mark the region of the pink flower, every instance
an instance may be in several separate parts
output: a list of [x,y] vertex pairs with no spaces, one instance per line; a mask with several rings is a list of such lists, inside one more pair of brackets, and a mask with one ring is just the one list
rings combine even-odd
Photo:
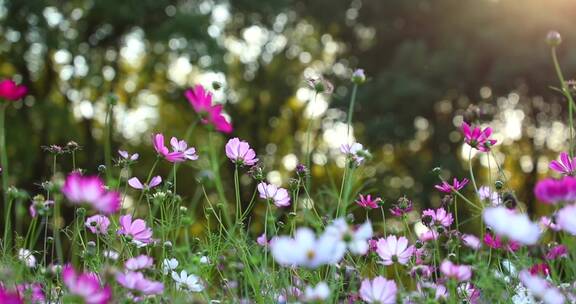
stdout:
[[415,248],[414,246],[408,246],[408,239],[404,237],[399,238],[394,235],[390,235],[386,238],[379,239],[377,243],[377,247],[376,251],[382,260],[382,265],[391,265],[397,263],[404,265],[408,263],[414,252]]
[[413,202],[407,198],[406,197],[402,197],[398,199],[398,200],[389,210],[392,215],[399,217],[413,210]]
[[162,182],[162,178],[159,176],[155,176],[153,177],[152,177],[149,183],[150,184],[145,184],[141,183],[139,179],[136,177],[132,177],[132,178],[128,180],[128,184],[134,189],[147,190],[151,189],[157,186]]
[[9,79],[5,79],[0,82],[0,98],[10,101],[15,101],[20,99],[26,95],[28,91],[27,87],[23,85],[17,85],[13,80]]
[[108,228],[110,224],[110,220],[106,216],[100,215],[95,215],[90,217],[86,219],[85,225],[92,233],[97,234],[106,234],[108,230]]
[[257,244],[264,247],[268,246],[269,243],[267,239],[266,234],[263,234],[258,237],[257,238]]
[[467,283],[460,285],[457,290],[461,298],[466,299],[466,303],[475,304],[479,303],[480,298],[481,294],[479,289],[475,287],[472,283],[467,282]]
[[278,207],[285,207],[290,205],[290,197],[287,190],[283,188],[280,188],[274,185],[260,182],[257,187],[259,193],[259,197],[263,199],[270,200]]
[[530,292],[533,296],[541,300],[546,304],[561,304],[565,302],[565,297],[558,289],[553,286],[546,280],[536,275],[532,275],[528,270],[522,270],[519,274],[519,278],[522,283]]
[[13,292],[6,289],[0,283],[0,303],[7,304],[24,304],[24,301],[20,296],[18,292]]
[[84,301],[84,303],[91,304],[102,304],[109,303],[112,298],[111,290],[109,286],[102,286],[101,281],[95,273],[81,273],[79,274],[75,272],[71,265],[64,265],[62,272],[62,279],[68,290],[72,294],[81,297]]
[[553,247],[546,253],[545,258],[548,260],[553,260],[562,257],[566,257],[568,254],[568,250],[566,246],[564,245],[558,245]]
[[121,208],[120,193],[113,191],[107,191],[102,180],[97,176],[83,176],[77,173],[73,173],[68,175],[61,191],[71,203],[78,204],[86,203],[90,205],[95,209],[105,214],[109,214],[117,212]]
[[556,217],[557,223],[561,228],[563,230],[573,235],[576,235],[576,219],[576,205],[568,205],[559,210]]
[[[17,290],[21,297],[27,301],[26,303],[38,304],[42,304],[46,303],[46,299],[44,294],[42,285],[39,283],[34,283],[30,284],[19,284],[16,286]],[[2,299],[0,295],[0,303],[5,303]]]
[[125,268],[128,270],[133,271],[149,268],[153,266],[153,258],[150,257],[146,255],[139,255],[139,256],[128,259],[125,264]]
[[553,221],[550,217],[544,216],[542,218],[541,216],[539,223],[542,227],[544,229],[550,229],[553,231],[560,231],[561,229],[559,225]]
[[548,276],[550,273],[550,269],[548,264],[546,263],[539,263],[532,266],[531,266],[529,270],[532,275],[537,275],[541,274],[545,276]]
[[448,182],[444,181],[440,184],[439,185],[435,185],[435,188],[440,191],[446,193],[451,193],[454,191],[458,191],[465,187],[468,183],[470,181],[466,178],[462,179],[462,181],[458,181],[456,177],[453,179],[453,183],[451,186]]
[[492,129],[489,127],[483,130],[478,127],[470,128],[472,127],[465,122],[463,122],[461,126],[461,130],[465,138],[465,142],[473,148],[475,148],[483,152],[489,152],[492,146],[496,144],[497,141],[493,139],[489,139],[492,133]]
[[565,202],[572,201],[576,200],[576,178],[570,176],[566,176],[559,180],[553,179],[550,178],[538,181],[534,189],[535,197],[540,201],[546,204],[555,204],[559,202]]
[[116,281],[122,286],[135,292],[140,293],[144,295],[150,295],[159,294],[163,292],[164,286],[161,282],[157,282],[146,279],[142,273],[138,272],[127,272],[125,273],[118,273],[116,276]]
[[351,144],[342,144],[340,147],[340,151],[353,161],[358,166],[359,166],[364,162],[365,158],[365,157],[369,152],[366,150],[364,150],[363,145],[359,143],[353,143]]
[[504,241],[498,236],[490,233],[486,233],[484,236],[484,242],[489,248],[496,249],[501,249],[503,248],[511,252],[514,252],[518,250],[521,246],[519,243],[512,240]]
[[560,154],[560,161],[554,160],[550,162],[549,167],[551,169],[560,173],[567,175],[574,175],[574,174],[576,170],[576,157],[574,158],[570,158],[569,154],[567,152],[563,152],[561,153]]
[[238,138],[231,138],[227,143],[225,147],[226,156],[233,162],[239,165],[244,166],[244,165],[251,166],[258,162],[258,158],[256,158],[256,154],[254,150],[250,148],[249,144],[245,141],[242,141]]
[[130,154],[126,151],[122,150],[118,150],[118,152],[122,159],[129,161],[135,161],[139,158],[139,154],[138,153]]
[[472,249],[477,250],[481,248],[481,243],[480,239],[473,235],[469,234],[463,234],[461,237],[463,244]]
[[137,219],[132,222],[132,215],[125,215],[120,217],[119,222],[121,227],[118,229],[118,233],[129,237],[136,241],[144,243],[150,243],[152,240],[152,229],[146,226],[146,222],[141,219]]
[[389,304],[395,304],[397,296],[397,287],[396,283],[392,280],[388,280],[381,276],[376,276],[373,280],[365,279],[362,281],[361,286],[359,291],[361,299],[368,303]]
[[196,85],[193,89],[189,89],[185,92],[185,96],[193,108],[199,115],[203,124],[210,124],[218,131],[225,133],[231,133],[233,129],[232,125],[230,124],[222,114],[222,105],[212,105],[212,94],[208,92],[200,85]]
[[427,216],[430,217],[434,224],[439,225],[446,227],[448,227],[453,223],[453,219],[452,214],[447,212],[444,208],[440,208],[435,210],[429,209],[423,211],[423,217]]
[[379,197],[375,197],[373,200],[370,194],[369,194],[365,196],[361,194],[360,193],[358,201],[357,199],[355,203],[362,207],[368,209],[374,209],[379,208],[379,203],[383,200]]
[[172,152],[165,146],[163,134],[158,133],[153,136],[153,144],[154,148],[158,155],[164,158],[168,161],[173,163],[182,162],[189,160],[194,160],[198,159],[198,155],[196,153],[196,149],[193,147],[188,148],[187,143],[183,140],[179,140],[173,136],[170,141]]
[[34,218],[39,214],[42,216],[46,216],[48,213],[50,208],[54,205],[54,201],[50,200],[47,200],[43,201],[33,201],[29,208],[29,212],[30,216]]
[[457,265],[448,260],[445,260],[441,263],[440,268],[441,272],[447,277],[456,280],[460,282],[463,281],[467,281],[471,278],[472,270],[471,266],[465,265]]

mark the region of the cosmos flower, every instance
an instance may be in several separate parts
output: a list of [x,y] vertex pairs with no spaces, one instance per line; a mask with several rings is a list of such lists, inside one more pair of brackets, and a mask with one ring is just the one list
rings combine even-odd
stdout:
[[491,191],[490,187],[486,186],[481,186],[478,190],[478,195],[480,199],[486,201],[490,202],[493,206],[499,205],[501,202],[500,196],[497,192]]
[[340,151],[349,158],[353,161],[356,166],[360,166],[365,160],[366,156],[369,155],[369,152],[363,148],[363,145],[359,143],[353,143],[351,144],[342,144],[340,147]]
[[167,148],[164,141],[164,135],[159,133],[153,136],[153,146],[158,155],[163,158],[170,162],[174,163],[183,162],[187,160],[197,160],[198,156],[194,147],[188,147],[187,143],[183,140],[179,140],[175,137],[171,137],[170,144],[173,150],[171,151]]
[[553,286],[546,280],[536,275],[531,274],[528,270],[522,270],[519,274],[519,278],[522,283],[528,290],[533,296],[539,299],[545,304],[561,304],[565,302],[565,297],[558,289]]
[[149,183],[147,184],[141,182],[137,177],[133,177],[128,180],[128,184],[134,189],[147,190],[151,189],[157,186],[162,182],[162,178],[159,176],[155,176],[151,178]]
[[170,258],[172,259],[164,259],[162,265],[162,269],[164,274],[167,274],[178,267],[179,263],[175,258]]
[[483,219],[487,226],[491,227],[492,231],[497,235],[525,245],[532,245],[536,244],[541,234],[541,230],[537,224],[530,221],[529,217],[525,214],[518,213],[505,207],[489,207],[484,209],[483,214]]
[[560,153],[559,162],[558,160],[554,160],[550,162],[549,167],[551,169],[562,174],[569,175],[574,175],[574,174],[576,170],[576,156],[575,158],[571,158],[567,152],[562,152]]
[[129,258],[125,263],[125,267],[127,270],[134,271],[145,269],[149,268],[153,266],[153,258],[146,255],[141,255],[131,258]]
[[[42,284],[38,283],[27,283],[23,284],[17,284],[16,288],[21,297],[28,303],[37,304],[42,304],[46,303],[46,298],[44,294]],[[0,295],[0,303],[5,303],[9,304],[12,303],[8,301],[4,302]]]
[[134,161],[138,160],[139,156],[139,154],[137,153],[131,154],[128,152],[124,150],[118,150],[118,154],[120,155],[121,159],[125,160],[126,161]]
[[257,189],[259,193],[259,197],[263,199],[270,200],[278,207],[283,207],[290,206],[290,197],[288,192],[286,189],[278,187],[272,184],[269,184],[262,182],[258,184]]
[[194,292],[200,292],[205,289],[198,276],[192,274],[188,274],[185,270],[182,270],[179,275],[177,272],[172,272],[171,276],[176,283],[176,288],[179,290],[184,290]]
[[303,297],[303,301],[306,302],[311,302],[316,303],[325,301],[329,298],[330,294],[330,289],[327,283],[325,282],[320,282],[315,286],[307,286],[304,291]]
[[429,209],[423,211],[422,217],[430,217],[431,220],[433,224],[448,227],[453,223],[453,218],[452,214],[447,212],[444,208],[439,208],[435,210]]
[[10,101],[15,101],[20,99],[26,95],[28,91],[27,87],[23,85],[17,85],[13,80],[9,79],[5,79],[0,81],[0,98]]
[[374,209],[379,208],[379,203],[383,201],[380,197],[376,197],[372,198],[371,194],[365,195],[359,194],[359,197],[357,201],[356,199],[356,204],[357,204],[362,207],[368,209]]
[[87,204],[102,213],[109,214],[117,212],[121,208],[120,194],[115,191],[107,191],[103,182],[98,176],[83,176],[77,173],[73,173],[68,175],[61,191],[72,204]]
[[549,178],[538,181],[534,189],[534,193],[537,199],[542,202],[546,204],[556,204],[560,202],[570,202],[576,200],[576,178],[570,176],[566,176],[559,180]]
[[368,240],[372,238],[373,230],[370,221],[367,221],[356,229],[347,224],[345,218],[338,218],[330,225],[326,227],[325,234],[341,240],[353,254],[359,255],[363,255],[367,253],[369,248]]
[[231,138],[227,143],[225,147],[226,156],[233,162],[241,166],[248,165],[246,166],[251,166],[257,163],[258,159],[254,150],[250,148],[249,144],[245,141],[242,141],[238,138]]
[[480,239],[473,235],[469,234],[463,234],[461,237],[463,244],[472,249],[477,250],[481,248],[481,243]]
[[440,266],[440,271],[448,278],[454,279],[460,282],[462,281],[466,281],[470,280],[472,274],[472,270],[471,266],[465,265],[457,265],[448,260],[444,260]]
[[455,179],[454,177],[452,185],[450,184],[446,181],[442,181],[442,183],[438,185],[433,186],[438,190],[445,193],[451,193],[454,191],[458,191],[465,187],[467,185],[469,181],[467,178],[463,178],[462,181],[458,181],[456,177]]
[[361,284],[360,291],[359,289],[360,296],[364,301],[368,303],[385,304],[395,304],[397,296],[397,286],[395,282],[387,279],[381,276],[377,276],[372,280],[368,279],[364,279]]
[[492,129],[489,127],[482,130],[481,128],[477,127],[472,128],[464,121],[461,126],[461,130],[464,136],[464,141],[473,148],[483,152],[490,152],[491,147],[495,145],[497,141],[493,139],[489,139],[492,134]]
[[398,237],[394,235],[390,235],[386,238],[379,239],[377,243],[377,247],[376,251],[382,260],[381,263],[384,265],[391,265],[397,263],[404,265],[408,263],[414,252],[415,248],[413,245],[409,246],[408,239],[404,237]]
[[108,286],[102,286],[100,279],[95,273],[82,273],[78,274],[72,267],[71,265],[65,265],[62,270],[62,278],[65,285],[70,293],[83,299],[84,303],[91,304],[103,304],[108,303],[112,300],[111,288]]
[[561,229],[573,235],[576,235],[576,204],[570,205],[564,207],[557,212],[556,219],[557,223]]
[[389,209],[390,213],[395,216],[399,217],[404,215],[413,210],[413,202],[409,199],[405,197],[400,197],[396,203],[391,206],[393,207]]
[[346,248],[346,244],[335,237],[329,234],[322,235],[317,238],[312,230],[305,228],[300,228],[295,231],[294,238],[287,236],[280,236],[276,238],[269,244],[271,253],[276,262],[284,266],[301,266],[309,268],[316,268],[322,265],[333,264],[341,260],[344,255]]
[[124,273],[121,272],[116,275],[116,281],[123,287],[139,294],[147,295],[151,295],[158,294],[162,293],[164,289],[163,283],[149,280],[145,278],[141,272],[133,272],[129,271]]
[[102,215],[93,215],[95,216],[88,217],[86,220],[85,225],[92,233],[97,234],[106,234],[108,230],[108,228],[110,224],[110,220],[106,216]]
[[24,304],[24,300],[20,297],[19,293],[15,291],[11,291],[7,289],[5,289],[0,283],[0,303],[11,304]]
[[150,243],[152,240],[152,229],[146,226],[146,222],[141,219],[132,220],[132,215],[125,215],[120,217],[119,221],[120,227],[117,233],[130,237],[132,240],[144,243]]
[[18,259],[22,262],[28,267],[33,269],[36,265],[36,261],[37,262],[35,257],[30,250],[22,248],[21,247],[18,251]]
[[212,105],[212,94],[204,89],[201,85],[197,85],[192,89],[188,89],[185,93],[185,97],[186,97],[196,113],[201,117],[201,123],[213,126],[218,131],[224,133],[230,133],[234,130],[232,126],[222,114],[223,105]]

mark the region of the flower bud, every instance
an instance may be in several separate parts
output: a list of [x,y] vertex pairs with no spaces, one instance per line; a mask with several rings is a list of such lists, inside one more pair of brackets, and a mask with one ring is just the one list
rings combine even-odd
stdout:
[[98,168],[98,172],[102,173],[106,172],[107,169],[105,165],[99,165]]
[[546,42],[549,46],[554,47],[556,47],[560,45],[562,41],[562,39],[560,33],[556,31],[549,31],[546,37]]
[[118,96],[114,94],[109,94],[107,100],[108,104],[111,105],[116,105],[118,101]]
[[358,69],[354,71],[354,72],[351,79],[353,83],[359,85],[363,84],[366,80],[366,77],[363,69]]
[[504,184],[502,181],[498,180],[495,183],[495,187],[497,190],[501,190],[503,188]]

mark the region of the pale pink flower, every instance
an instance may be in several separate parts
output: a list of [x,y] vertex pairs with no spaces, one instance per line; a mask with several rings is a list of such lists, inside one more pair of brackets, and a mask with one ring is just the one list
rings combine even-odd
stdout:
[[27,87],[23,85],[17,85],[13,80],[9,79],[5,79],[0,82],[0,98],[10,101],[15,101],[20,99],[26,95],[28,91]]
[[415,248],[413,245],[409,246],[408,239],[404,237],[399,238],[394,235],[390,235],[386,238],[379,239],[377,243],[377,247],[376,251],[382,260],[381,263],[384,265],[391,265],[397,263],[404,265],[408,263],[414,252]]
[[556,217],[557,223],[561,228],[563,230],[573,235],[576,235],[576,205],[568,205],[559,210]]
[[481,240],[475,236],[470,234],[463,234],[461,237],[463,244],[472,249],[477,250],[481,248]]
[[81,273],[79,274],[75,272],[71,265],[65,265],[62,270],[62,278],[65,285],[70,293],[71,294],[78,296],[83,299],[84,303],[91,304],[103,304],[111,302],[112,298],[111,289],[109,286],[102,286],[100,279],[95,273]]
[[528,270],[522,270],[519,274],[519,278],[522,283],[530,292],[533,296],[541,300],[545,304],[561,304],[565,302],[565,297],[557,288],[553,286],[546,280],[536,275],[532,275]]
[[179,140],[173,136],[170,141],[172,152],[166,147],[163,134],[158,133],[153,136],[153,144],[154,148],[158,155],[164,158],[168,161],[173,163],[182,162],[189,160],[195,160],[199,158],[194,147],[188,147],[187,143],[183,140]]
[[542,227],[544,229],[550,229],[553,231],[560,231],[561,229],[561,227],[556,223],[552,220],[552,218],[546,216],[542,216],[544,217],[541,217],[539,223]]
[[457,289],[457,291],[461,298],[466,300],[465,304],[466,303],[475,304],[479,303],[480,298],[481,294],[479,289],[471,283],[467,281],[467,283],[459,285]]
[[483,219],[487,226],[489,226],[496,235],[507,238],[513,241],[518,242],[524,245],[532,245],[536,244],[541,234],[541,230],[538,224],[532,222],[526,214],[519,213],[502,206],[498,207],[489,207],[484,209],[483,214]]
[[85,225],[92,233],[97,234],[106,234],[108,230],[108,228],[110,224],[110,220],[106,216],[102,215],[93,215],[95,216],[88,217],[86,220]]
[[171,137],[170,143],[172,147],[173,153],[181,153],[182,157],[186,160],[196,160],[198,159],[198,155],[196,153],[196,149],[193,147],[188,147],[188,144],[183,140],[179,140],[175,137]]
[[118,152],[122,159],[126,160],[127,161],[135,161],[139,158],[139,154],[137,153],[131,154],[128,152],[124,150],[118,150]]
[[145,278],[143,274],[139,272],[130,272],[118,273],[116,276],[116,281],[122,286],[134,292],[145,295],[151,295],[163,293],[164,287],[163,283],[149,280]]
[[73,173],[68,175],[61,191],[71,203],[78,204],[86,203],[102,213],[107,214],[118,212],[120,208],[120,194],[115,191],[107,191],[102,180],[97,176],[83,176],[77,173]]
[[125,267],[127,270],[134,271],[145,269],[149,268],[153,266],[153,258],[146,255],[141,255],[128,259],[125,263]]
[[364,161],[365,160],[365,156],[369,153],[367,150],[364,150],[363,145],[359,143],[353,143],[351,144],[342,144],[340,148],[340,151],[353,161],[357,166],[361,165]]
[[151,189],[157,186],[162,182],[162,178],[159,176],[155,176],[153,177],[152,177],[149,183],[149,184],[142,183],[137,177],[132,177],[132,178],[128,180],[128,184],[134,189],[147,190]]
[[489,139],[492,134],[492,129],[489,127],[482,130],[481,128],[477,127],[472,128],[464,121],[461,126],[461,130],[464,135],[464,141],[473,148],[475,148],[483,152],[490,152],[491,147],[495,145],[497,141],[493,139]]
[[463,281],[467,281],[471,279],[472,273],[472,267],[468,265],[457,265],[448,260],[445,260],[441,263],[440,268],[441,272],[448,278],[454,279],[460,282]]
[[371,198],[373,197],[369,194],[365,196],[361,194],[360,194],[358,199],[356,200],[356,204],[357,204],[362,207],[368,209],[374,209],[379,208],[379,203],[383,202],[382,201],[381,197],[377,197]]
[[395,304],[397,296],[397,286],[395,282],[387,279],[381,276],[376,276],[373,280],[365,279],[362,281],[361,286],[359,292],[360,296],[364,301],[368,303],[387,304]]
[[560,155],[560,161],[554,160],[550,162],[549,167],[551,169],[560,173],[567,175],[574,175],[574,174],[576,170],[576,156],[575,158],[571,158],[569,154],[566,152],[561,152]]
[[268,246],[268,241],[266,236],[267,235],[263,233],[262,235],[258,236],[256,240],[258,245],[265,247]]
[[435,210],[429,209],[423,211],[423,217],[426,216],[430,217],[433,222],[433,224],[448,227],[453,223],[453,219],[452,214],[447,212],[444,208],[440,208]]
[[120,227],[117,233],[130,237],[132,240],[144,243],[150,243],[152,240],[152,229],[146,226],[146,222],[141,219],[137,219],[132,222],[132,215],[125,215],[120,217],[119,221]]
[[225,147],[226,156],[233,162],[239,165],[244,166],[244,165],[251,166],[258,162],[258,158],[256,158],[256,154],[254,150],[250,148],[249,144],[245,141],[242,141],[238,138],[231,138],[227,143]]
[[259,193],[259,197],[263,199],[270,200],[278,207],[285,207],[290,205],[290,197],[288,192],[285,188],[280,188],[272,184],[269,184],[262,182],[258,184],[257,189]]

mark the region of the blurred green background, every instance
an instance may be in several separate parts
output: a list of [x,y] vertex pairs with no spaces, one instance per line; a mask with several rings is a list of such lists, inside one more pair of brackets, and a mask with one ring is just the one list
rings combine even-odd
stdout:
[[[338,147],[345,141],[346,113],[350,96],[350,75],[355,68],[364,68],[369,80],[359,88],[353,126],[356,140],[366,146],[375,157],[362,171],[363,182],[356,185],[356,191],[378,194],[391,201],[405,194],[422,206],[436,205],[442,197],[432,188],[438,179],[430,170],[441,165],[444,177],[464,177],[467,171],[467,155],[458,128],[465,115],[493,126],[498,143],[494,154],[511,178],[510,186],[532,211],[536,207],[531,189],[538,178],[548,173],[547,163],[566,147],[565,101],[549,87],[558,85],[544,38],[552,28],[564,35],[559,55],[568,80],[576,68],[575,33],[576,3],[570,0],[316,0],[312,1],[282,0],[185,1],[145,0],[8,0],[0,1],[0,74],[29,86],[31,95],[8,110],[7,136],[12,183],[34,194],[42,192],[38,184],[51,176],[52,157],[40,147],[74,140],[83,147],[77,162],[93,174],[104,161],[103,140],[107,96],[114,93],[120,100],[114,111],[113,151],[121,148],[142,155],[132,174],[144,179],[155,157],[149,140],[153,131],[181,137],[197,117],[183,96],[184,89],[199,83],[209,87],[215,81],[223,85],[214,95],[223,105],[235,128],[232,134],[250,142],[263,161],[269,180],[286,185],[303,154],[305,129],[310,119],[314,119],[316,136],[312,170],[315,186],[339,184],[344,162]],[[200,150],[201,159],[178,173],[179,192],[186,198],[199,198],[197,179],[211,176],[206,155],[207,135],[197,126],[190,142]],[[308,105],[312,93],[305,87],[304,77],[321,74],[335,84],[334,94],[321,97],[314,108]],[[496,177],[494,160],[483,157],[475,164],[479,180],[487,183],[489,169]],[[251,180],[245,176],[242,180],[246,200],[252,195]],[[223,161],[223,176],[230,181],[232,165]],[[70,170],[69,155],[57,163],[62,170]],[[166,177],[171,167],[164,162],[159,171]]]

